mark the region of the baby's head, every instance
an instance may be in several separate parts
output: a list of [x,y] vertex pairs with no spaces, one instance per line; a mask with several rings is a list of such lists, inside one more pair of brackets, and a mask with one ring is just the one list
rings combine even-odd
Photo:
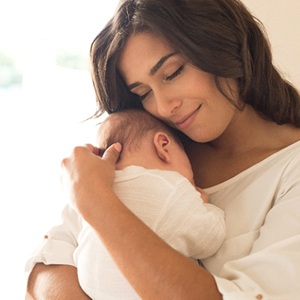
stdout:
[[122,144],[122,152],[116,168],[121,169],[129,165],[138,165],[146,168],[170,170],[177,171],[193,182],[193,176],[190,163],[181,143],[173,128],[170,127],[144,110],[130,109],[111,114],[102,122],[97,135],[97,146],[104,150],[114,143],[119,142]]

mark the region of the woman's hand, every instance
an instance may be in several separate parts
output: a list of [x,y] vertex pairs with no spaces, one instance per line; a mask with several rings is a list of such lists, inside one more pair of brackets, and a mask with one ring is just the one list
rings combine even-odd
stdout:
[[113,185],[116,160],[118,160],[122,147],[120,143],[117,143],[110,146],[104,153],[102,157],[99,156],[99,149],[89,144],[84,146],[79,146],[74,148],[70,156],[62,160],[62,168],[63,170],[62,179],[64,191],[68,193],[70,198],[71,204],[80,214],[84,219],[88,219],[92,211],[99,205],[101,205],[99,199],[105,201],[107,195],[113,193]]

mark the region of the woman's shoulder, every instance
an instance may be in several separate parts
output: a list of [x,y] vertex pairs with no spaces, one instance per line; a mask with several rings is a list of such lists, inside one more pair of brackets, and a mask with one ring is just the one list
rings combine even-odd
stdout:
[[[300,129],[287,124],[283,125],[268,123],[269,128],[262,134],[258,133],[243,142],[234,143],[241,146],[234,148],[230,151],[230,147],[225,147],[221,148],[211,146],[208,144],[203,144],[190,142],[187,146],[187,152],[194,170],[195,180],[196,184],[202,187],[208,187],[213,186],[228,180],[246,171],[275,158],[279,159],[280,156],[283,160],[286,155],[288,159],[292,152],[296,155],[300,155]],[[228,143],[235,144],[232,142],[228,141]]]
[[269,189],[268,185],[282,186],[285,182],[292,182],[296,178],[300,178],[300,141],[298,141],[276,152],[264,159],[246,169],[232,177],[208,188],[210,192],[224,189],[228,187],[247,186],[256,186],[256,189],[260,189],[264,188]]

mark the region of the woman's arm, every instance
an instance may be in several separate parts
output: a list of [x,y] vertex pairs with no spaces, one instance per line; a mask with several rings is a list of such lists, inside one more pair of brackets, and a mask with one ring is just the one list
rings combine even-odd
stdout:
[[101,240],[105,245],[121,271],[142,299],[194,299],[217,300],[222,298],[216,286],[215,281],[212,275],[176,251],[165,243],[121,203],[114,193],[112,188],[114,175],[115,163],[119,155],[120,148],[118,144],[108,149],[102,159],[92,153],[98,152],[93,146],[83,147],[76,147],[70,157],[65,159],[62,164],[65,170],[65,177],[69,185],[70,195],[75,207],[86,221],[93,227]]
[[[113,258],[124,275],[141,297],[143,299],[212,299],[216,300],[221,298],[216,286],[214,279],[209,273],[170,247],[155,234],[137,218],[124,206],[119,201],[114,195],[110,195],[107,209],[102,207],[100,217],[99,216],[100,210],[95,210],[88,220],[106,246]],[[113,209],[113,213],[107,213]]]
[[[47,233],[31,258],[27,261],[25,270],[26,274],[30,275],[28,283],[29,293],[39,299],[54,299],[51,293],[55,293],[58,289],[62,294],[65,283],[60,279],[62,278],[61,271],[66,270],[71,270],[76,272],[75,264],[73,258],[73,253],[77,246],[77,238],[81,228],[82,219],[68,204],[63,210],[61,216],[62,222],[57,226],[52,227]],[[74,278],[74,292],[76,286],[78,286],[77,275],[73,277],[66,276],[70,286],[72,286],[71,278]],[[49,298],[43,298],[50,294]],[[59,269],[58,265],[61,266]]]
[[49,300],[58,299],[62,300],[75,299],[87,300],[90,299],[83,291],[80,286],[78,280],[77,274],[77,270],[75,267],[66,265],[46,265],[39,263],[34,268],[30,275],[28,282],[27,289],[26,299],[40,299]]

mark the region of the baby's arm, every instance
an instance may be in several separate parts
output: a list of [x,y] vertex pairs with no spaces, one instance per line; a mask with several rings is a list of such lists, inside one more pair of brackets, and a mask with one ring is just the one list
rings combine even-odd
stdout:
[[[157,224],[156,231],[168,244],[186,256],[201,259],[211,256],[219,249],[225,238],[226,234],[224,212],[220,209],[212,204],[208,203],[208,195],[202,190],[196,189],[187,182],[182,181],[177,187],[171,195],[165,210],[160,213],[160,220]],[[201,192],[201,198],[199,194]],[[201,200],[203,197],[203,203]]]

